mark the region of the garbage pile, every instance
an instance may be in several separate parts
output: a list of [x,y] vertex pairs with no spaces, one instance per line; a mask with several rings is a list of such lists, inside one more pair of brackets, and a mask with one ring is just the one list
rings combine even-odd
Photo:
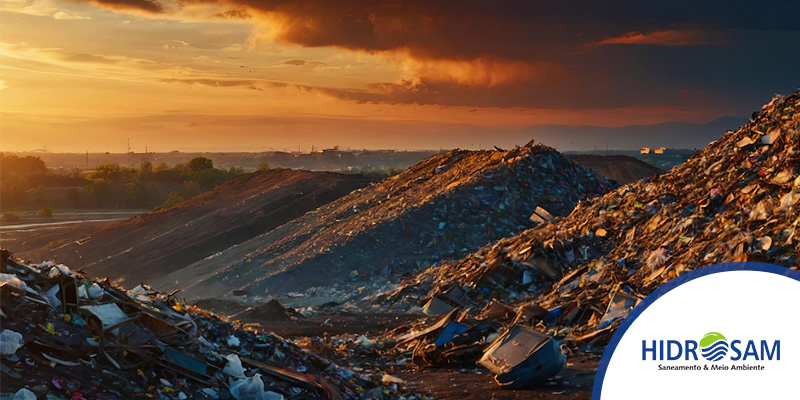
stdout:
[[[288,306],[307,306],[314,302],[344,301],[353,296],[363,296],[442,260],[457,259],[491,242],[545,222],[545,218],[533,220],[528,217],[536,210],[548,220],[568,214],[579,200],[605,193],[612,188],[611,182],[589,169],[581,166],[549,147],[531,144],[506,151],[470,151],[456,150],[432,157],[380,183],[354,192],[263,235],[153,282],[154,286],[164,290],[180,289],[191,300],[226,296],[253,303],[275,296]],[[233,289],[246,295],[234,296]]]
[[406,281],[398,288],[369,300],[385,309],[399,309],[424,305],[435,314],[457,308],[479,308],[494,299],[513,304],[529,304],[544,308],[547,312],[540,324],[550,334],[565,338],[572,345],[586,349],[602,349],[621,319],[646,295],[665,282],[695,268],[717,263],[737,261],[761,261],[797,269],[797,254],[800,186],[800,93],[784,97],[777,97],[763,107],[762,112],[736,131],[730,131],[683,164],[650,180],[631,183],[600,197],[580,202],[570,216],[485,247],[461,260],[426,270]]
[[[383,385],[380,372],[356,371],[342,367],[327,359],[307,353],[291,343],[256,326],[227,321],[203,310],[186,305],[173,294],[160,293],[143,284],[126,291],[112,285],[107,280],[91,280],[82,274],[51,262],[29,265],[13,258],[8,251],[2,250],[0,277],[2,332],[0,336],[0,392],[24,399],[134,399],[139,398],[269,400],[292,399],[378,399],[402,396],[397,385]],[[423,397],[412,395],[407,399],[419,399]]]

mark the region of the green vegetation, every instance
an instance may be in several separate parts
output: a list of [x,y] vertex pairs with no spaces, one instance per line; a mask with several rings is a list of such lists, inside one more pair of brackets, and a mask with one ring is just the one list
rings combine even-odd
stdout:
[[202,171],[214,168],[213,167],[213,163],[210,159],[203,157],[197,157],[190,160],[187,166],[190,171]]
[[18,222],[20,221],[20,218],[18,214],[13,212],[5,212],[2,217],[2,221],[5,222],[9,223]]
[[381,179],[399,174],[403,171],[403,168],[398,167],[394,166],[382,167],[378,168],[376,167],[366,166],[360,169],[351,170],[350,173],[359,173],[364,176],[369,178],[376,179]]
[[171,191],[168,196],[166,200],[161,204],[159,208],[162,209],[166,209],[170,208],[179,203],[184,201],[184,198],[176,191]]
[[53,213],[52,209],[48,208],[43,208],[39,210],[38,210],[36,214],[37,216],[47,218],[51,218],[53,217]]
[[122,166],[116,163],[105,163],[84,171],[78,167],[49,170],[40,158],[29,156],[22,157],[0,152],[0,200],[3,210],[30,210],[31,206],[43,209],[94,209],[98,208],[119,209],[150,209],[157,205],[166,208],[175,204],[177,199],[187,199],[214,188],[243,174],[243,168],[215,169],[211,159],[203,157],[192,158],[186,165],[178,163],[173,168],[162,162],[157,165],[146,159],[134,166]]

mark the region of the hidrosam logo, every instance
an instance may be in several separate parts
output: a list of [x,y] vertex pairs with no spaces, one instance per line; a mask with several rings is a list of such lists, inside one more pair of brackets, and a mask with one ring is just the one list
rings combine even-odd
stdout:
[[708,333],[700,340],[699,345],[701,349],[701,353],[704,358],[709,361],[720,361],[727,353],[729,348],[725,336],[717,332]]
[[771,398],[791,398],[796,391],[796,374],[800,369],[800,348],[797,341],[797,333],[800,329],[800,313],[794,312],[792,307],[800,302],[800,272],[783,267],[752,263],[732,263],[700,268],[678,276],[655,290],[630,311],[611,338],[598,368],[592,395],[592,400],[635,400],[644,396],[654,400],[709,397],[732,399]]
[[681,360],[690,361],[699,361],[697,351],[699,346],[701,356],[710,362],[718,361],[726,357],[730,349],[733,354],[729,357],[729,361],[781,361],[781,340],[733,340],[729,343],[725,336],[717,332],[709,332],[699,342],[692,340],[641,340],[641,360],[664,361],[677,361]]

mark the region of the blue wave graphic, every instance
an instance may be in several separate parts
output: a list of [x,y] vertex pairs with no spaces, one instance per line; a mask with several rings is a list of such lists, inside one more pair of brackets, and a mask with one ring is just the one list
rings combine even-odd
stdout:
[[716,352],[709,354],[705,354],[702,356],[711,361],[715,361],[725,356],[727,352],[727,350],[723,349],[721,349]]
[[726,341],[720,340],[709,346],[702,349],[702,352],[705,353],[716,351],[717,349],[722,348],[728,349],[728,344]]
[[727,354],[728,350],[728,344],[725,340],[720,340],[709,346],[702,349],[701,353],[703,357],[710,361],[717,361],[723,358]]

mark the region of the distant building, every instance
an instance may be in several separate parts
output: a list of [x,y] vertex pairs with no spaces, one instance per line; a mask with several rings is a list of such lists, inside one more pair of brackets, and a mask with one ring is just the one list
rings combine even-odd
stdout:
[[651,148],[647,147],[642,147],[640,151],[640,154],[649,154],[651,152]]
[[654,153],[657,154],[664,154],[665,150],[665,147],[662,146],[654,150]]

